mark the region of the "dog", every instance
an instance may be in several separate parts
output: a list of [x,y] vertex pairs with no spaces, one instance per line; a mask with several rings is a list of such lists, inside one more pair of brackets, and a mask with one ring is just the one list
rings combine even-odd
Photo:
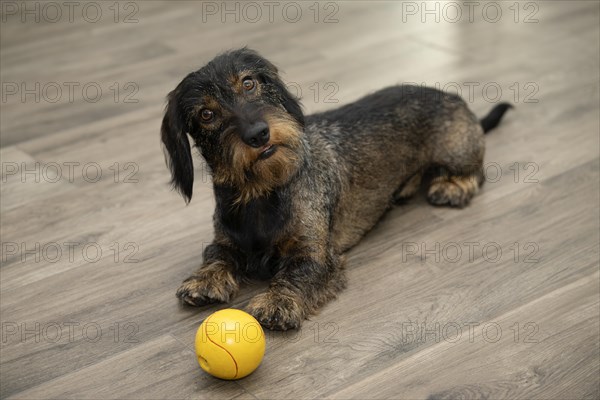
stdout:
[[334,110],[305,116],[299,101],[286,87],[273,64],[251,49],[242,48],[223,53],[198,70],[187,75],[169,95],[161,129],[162,142],[173,185],[189,203],[192,197],[194,172],[189,135],[209,167],[216,201],[213,242],[205,248],[201,267],[178,288],[177,295],[183,302],[196,306],[229,301],[237,294],[241,283],[254,278],[270,280],[268,290],[252,298],[245,309],[264,326],[274,330],[297,329],[309,317],[346,287],[344,253],[359,241],[393,205],[410,197],[424,187],[430,204],[465,207],[483,184],[484,134],[496,126],[510,105],[501,102],[480,122],[460,97],[429,88],[401,85],[388,87]]

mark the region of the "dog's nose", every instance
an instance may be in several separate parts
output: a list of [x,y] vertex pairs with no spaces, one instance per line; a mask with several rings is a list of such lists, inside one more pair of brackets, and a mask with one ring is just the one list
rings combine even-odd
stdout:
[[270,138],[269,129],[268,125],[264,122],[257,122],[249,127],[245,132],[242,137],[243,142],[252,147],[258,148],[264,145],[268,142]]

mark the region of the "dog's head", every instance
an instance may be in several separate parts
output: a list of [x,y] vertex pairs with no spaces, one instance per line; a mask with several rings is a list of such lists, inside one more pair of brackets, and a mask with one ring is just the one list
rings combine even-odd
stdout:
[[219,55],[198,71],[190,73],[168,96],[168,103],[162,124],[161,133],[168,165],[172,175],[172,185],[189,201],[192,196],[194,174],[191,151],[187,135],[191,136],[211,170],[214,185],[230,185],[240,191],[240,200],[246,200],[261,195],[286,182],[297,169],[301,158],[302,144],[301,138],[304,122],[304,118],[299,102],[288,90],[279,77],[277,67],[247,47]]

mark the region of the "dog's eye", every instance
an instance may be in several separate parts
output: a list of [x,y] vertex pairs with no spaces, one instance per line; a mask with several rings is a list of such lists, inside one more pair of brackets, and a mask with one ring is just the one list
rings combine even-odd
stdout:
[[255,81],[251,78],[248,77],[244,79],[242,83],[244,90],[250,92],[254,90],[256,85]]
[[210,122],[214,117],[214,112],[206,108],[201,110],[201,115],[200,113],[201,119],[205,122]]

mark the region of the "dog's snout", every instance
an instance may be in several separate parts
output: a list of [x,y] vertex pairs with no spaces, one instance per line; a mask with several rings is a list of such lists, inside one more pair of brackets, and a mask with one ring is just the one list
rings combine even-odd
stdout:
[[270,137],[268,124],[264,122],[257,122],[247,128],[242,137],[243,142],[252,147],[258,148],[268,143]]

